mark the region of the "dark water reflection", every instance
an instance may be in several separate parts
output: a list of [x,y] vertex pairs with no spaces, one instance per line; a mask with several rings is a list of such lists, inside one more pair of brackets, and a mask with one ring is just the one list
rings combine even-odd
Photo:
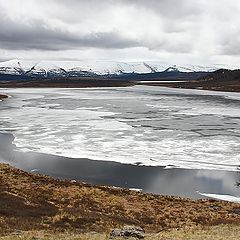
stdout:
[[174,195],[195,198],[202,198],[196,191],[222,194],[239,195],[240,190],[237,186],[240,176],[238,172],[223,171],[203,170],[166,169],[159,167],[138,166],[106,161],[95,161],[88,159],[73,159],[52,155],[28,152],[28,153],[19,152],[15,151],[15,146],[11,143],[14,139],[13,135],[0,133],[0,162],[5,162],[24,170],[37,172],[55,177],[73,179],[95,184],[102,184],[141,189],[145,192],[150,192],[160,194]]

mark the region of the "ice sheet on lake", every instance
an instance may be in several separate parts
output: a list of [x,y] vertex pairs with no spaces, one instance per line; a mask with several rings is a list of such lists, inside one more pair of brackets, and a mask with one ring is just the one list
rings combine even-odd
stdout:
[[0,131],[11,132],[15,135],[15,143],[19,150],[41,152],[76,158],[84,157],[99,160],[117,161],[123,163],[137,164],[172,167],[195,169],[212,169],[237,171],[240,164],[240,101],[239,94],[233,93],[220,93],[195,90],[172,89],[157,87],[138,86],[126,88],[64,89],[6,89],[0,91],[14,96],[0,104]]

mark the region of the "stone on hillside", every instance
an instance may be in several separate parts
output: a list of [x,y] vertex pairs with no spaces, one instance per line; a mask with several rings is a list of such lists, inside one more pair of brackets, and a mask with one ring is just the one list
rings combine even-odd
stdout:
[[121,229],[113,229],[110,234],[110,239],[112,239],[116,237],[132,237],[140,239],[143,239],[144,237],[144,231],[141,227],[131,226],[125,226]]

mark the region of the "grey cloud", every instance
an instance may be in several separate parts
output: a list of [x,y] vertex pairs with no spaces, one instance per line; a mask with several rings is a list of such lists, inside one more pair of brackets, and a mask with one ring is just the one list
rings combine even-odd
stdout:
[[0,12],[0,16],[1,20],[0,25],[0,46],[2,49],[21,50],[33,49],[46,50],[64,50],[68,49],[88,47],[97,48],[105,48],[109,49],[113,48],[120,49],[139,46],[139,43],[136,41],[123,36],[117,32],[94,32],[87,34],[81,34],[73,33],[69,31],[60,29],[50,29],[44,21],[36,20],[31,20],[31,24],[18,23],[11,20],[6,16]]
[[197,58],[207,59],[214,55],[224,55],[240,56],[240,45],[239,32],[234,30],[229,34],[228,29],[239,28],[239,18],[240,4],[238,0],[200,0],[196,1],[190,0],[90,0],[23,0],[21,9],[12,11],[19,0],[0,0],[0,48],[17,55],[20,51],[35,50],[55,51],[54,55],[61,52],[61,57],[64,57],[64,53],[69,54],[68,50],[85,52],[88,58],[87,52],[98,54],[102,57],[116,54],[115,50],[119,50],[118,55],[125,55],[128,50],[133,59],[141,50],[145,57],[159,56],[188,53]]
[[50,31],[42,28],[38,28],[31,31],[31,29],[25,29],[20,32],[11,32],[7,34],[0,34],[0,38],[1,48],[8,49],[17,49],[25,50],[29,49],[50,50],[64,50],[76,48],[90,47],[93,48],[111,48],[120,49],[134,47],[138,46],[138,42],[128,39],[126,39],[117,33],[113,32],[101,32],[89,34],[81,36],[72,35],[67,32]]
[[[205,0],[200,0],[192,5],[192,0],[147,0],[105,0],[100,2],[96,0],[80,1],[82,0],[71,0],[67,1],[63,0],[53,0],[53,2],[63,5],[65,10],[69,8],[72,12],[74,5],[77,13],[81,16],[82,12],[85,17],[87,13],[89,18],[94,18],[97,13],[102,11],[107,13],[107,9],[112,6],[128,8],[131,7],[135,8],[137,10],[145,12],[150,10],[152,13],[149,14],[155,14],[163,26],[162,33],[169,34],[169,38],[168,40],[152,38],[150,42],[146,41],[142,37],[135,46],[145,47],[151,50],[160,50],[172,52],[176,51],[178,53],[189,53],[192,49],[188,41],[177,42],[171,37],[171,33],[185,33],[190,30],[193,31],[195,26],[191,26],[194,22],[194,18],[201,14],[203,9],[202,4]],[[146,25],[141,27],[143,27],[143,31],[147,29],[147,25],[152,25],[146,18]],[[76,17],[77,16],[73,14],[72,18],[77,21]],[[134,22],[134,16],[132,16],[131,22]],[[69,14],[67,14],[67,20],[69,20]],[[82,21],[79,18],[78,21]],[[178,19],[181,18],[181,21]],[[161,32],[158,33],[161,35]]]
[[[150,11],[154,14],[161,18],[165,18],[166,21],[175,21],[179,20],[188,19],[195,18],[205,11],[204,6],[205,0],[199,0],[194,2],[194,5],[192,0],[106,0],[102,1],[96,0],[87,0],[89,1],[81,0],[42,0],[45,4],[54,3],[55,10],[62,10],[67,14],[60,14],[59,18],[60,17],[66,21],[71,22],[77,22],[83,17],[90,17],[94,19],[96,15],[103,13],[107,14],[107,10],[112,7],[115,8],[120,7],[128,9],[128,8],[132,7],[137,10]],[[175,26],[179,23],[174,22]]]
[[160,16],[164,16],[165,17],[174,19],[181,18],[187,18],[199,15],[204,9],[202,3],[205,1],[203,0],[194,1],[194,5],[192,0],[146,0],[120,0],[126,4],[134,5],[137,8],[143,8],[148,9],[154,12]]
[[154,50],[161,50],[166,52],[179,54],[180,53],[186,54],[187,53],[191,53],[193,50],[193,44],[190,42],[186,40],[180,41],[172,41],[164,40],[162,41],[157,43],[149,44],[149,49]]
[[160,15],[164,15],[176,18],[180,16],[187,17],[185,16],[200,14],[204,9],[202,4],[206,0],[198,0],[193,5],[192,0],[106,0],[102,1],[96,0],[87,0],[89,1],[81,0],[51,0],[59,4],[61,4],[68,8],[74,6],[80,6],[79,11],[81,11],[81,7],[85,8],[85,7],[89,8],[93,10],[105,8],[110,5],[134,6],[137,8],[142,8],[149,9],[156,12]]
[[240,55],[240,36],[239,21],[229,22],[231,21],[222,20],[221,24],[217,27],[221,30],[215,32],[215,34],[216,42],[215,40],[217,50],[219,54],[231,56],[237,57],[236,56]]
[[227,55],[240,55],[240,39],[239,35],[236,35],[236,37],[226,39],[220,44],[219,49],[220,54]]

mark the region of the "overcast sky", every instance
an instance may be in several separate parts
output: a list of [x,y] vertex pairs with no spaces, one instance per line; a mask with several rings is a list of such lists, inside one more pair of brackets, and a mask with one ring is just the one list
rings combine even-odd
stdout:
[[209,64],[214,63],[236,64],[240,63],[240,0],[234,0],[104,0],[0,0],[0,60],[6,60],[15,58],[24,59],[33,59],[48,60],[103,59],[125,61],[155,60],[174,64],[180,63]]

